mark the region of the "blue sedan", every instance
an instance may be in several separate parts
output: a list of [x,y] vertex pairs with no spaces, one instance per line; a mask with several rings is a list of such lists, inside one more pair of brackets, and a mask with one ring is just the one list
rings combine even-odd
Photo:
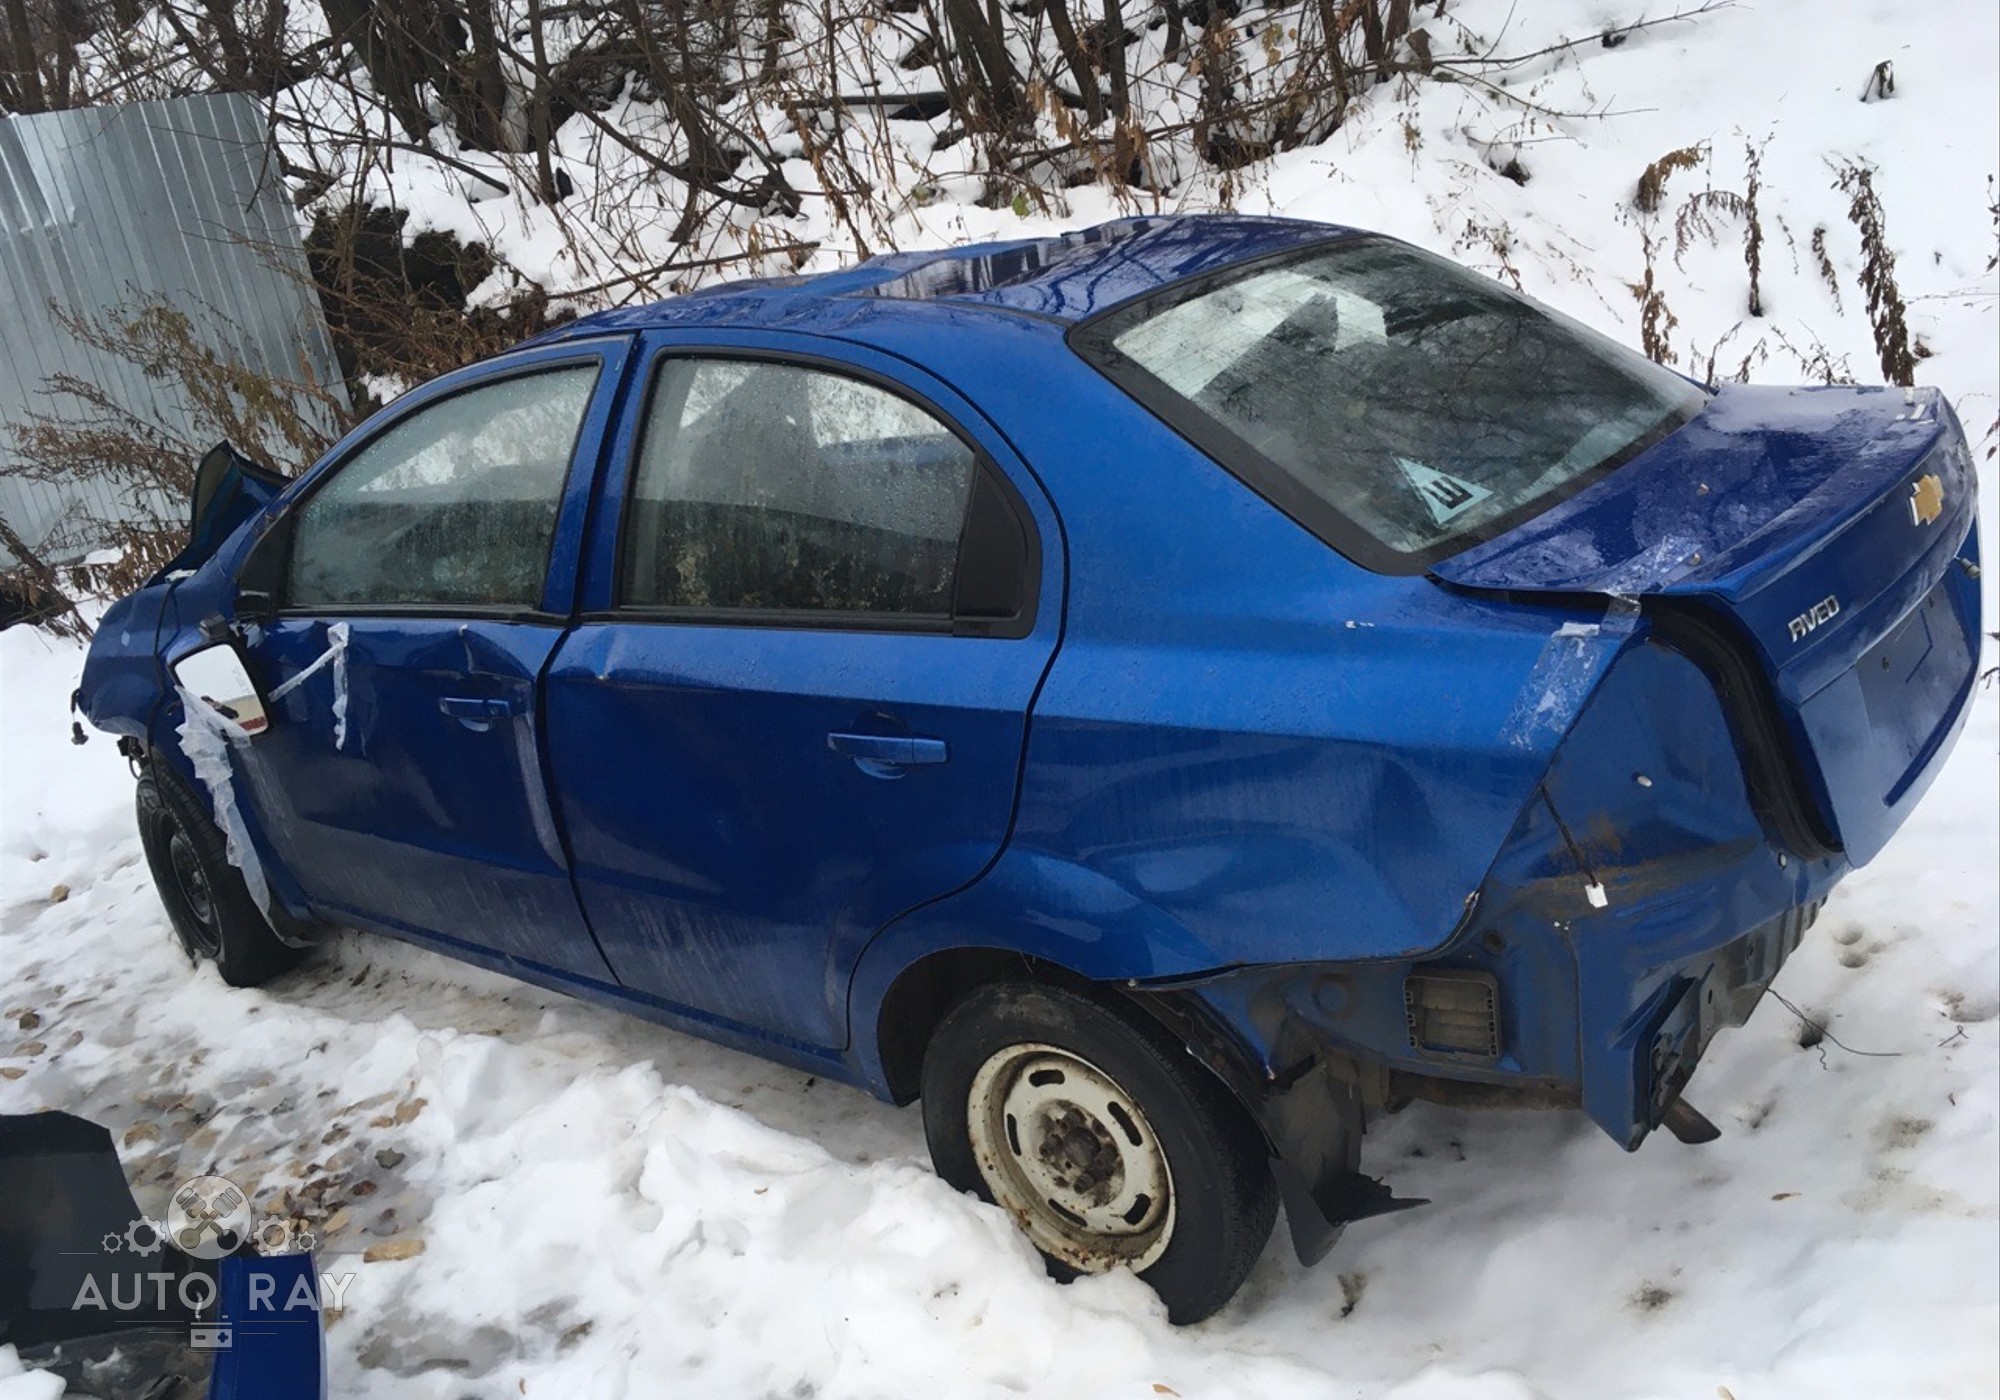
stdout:
[[1973,463],[1950,407],[1928,390],[1701,388],[1487,280],[1385,237],[1305,222],[1216,216],[1127,220],[1056,238],[881,257],[826,275],[751,282],[584,318],[402,397],[288,483],[219,447],[199,472],[188,552],[103,619],[79,701],[135,762],[144,849],[179,939],[241,985],[289,968],[327,926],[375,930],[922,1106],[939,1173],[1007,1210],[1061,1275],[1129,1268],[1189,1322],[1226,1303],[1264,1247],[1281,1201],[1300,1258],[1322,1258],[1345,1223],[1412,1205],[1360,1168],[1364,1124],[1413,1100],[1580,1110],[1629,1150],[1658,1128],[1697,1142],[1716,1131],[1682,1095],[1714,1034],[1746,1019],[1836,882],[1879,852],[1936,775],[1968,708],[1979,631]]

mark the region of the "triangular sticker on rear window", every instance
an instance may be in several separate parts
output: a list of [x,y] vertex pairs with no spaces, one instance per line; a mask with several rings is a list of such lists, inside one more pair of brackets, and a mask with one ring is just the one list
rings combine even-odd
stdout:
[[1428,508],[1436,524],[1440,526],[1448,524],[1459,515],[1491,497],[1492,491],[1411,459],[1397,456],[1396,461],[1415,491]]

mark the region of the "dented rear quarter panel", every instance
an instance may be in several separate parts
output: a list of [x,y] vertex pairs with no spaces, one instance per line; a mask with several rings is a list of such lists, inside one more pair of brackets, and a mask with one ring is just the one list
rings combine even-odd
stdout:
[[[1592,593],[1668,601],[1723,617],[1767,673],[1779,716],[1819,806],[1854,865],[1871,859],[1907,818],[1957,731],[1973,681],[1979,624],[1976,474],[1957,418],[1937,390],[1872,387],[1795,388],[1728,386],[1689,424],[1623,468],[1500,538],[1435,565],[1434,574],[1456,586],[1523,596]],[[1921,486],[1937,492],[1932,509],[1919,516],[1913,499]]]
[[1438,949],[1452,934],[1578,710],[1630,634],[1631,618],[1606,619],[1602,601],[1521,609],[1453,592],[1425,578],[1369,574],[1287,519],[1069,353],[1051,328],[1026,320],[939,371],[986,408],[1042,477],[1060,512],[1070,580],[1063,641],[1035,705],[1014,829],[1002,856],[976,885],[897,920],[866,950],[852,996],[857,1053],[867,1058],[872,1012],[897,972],[933,950],[965,946],[1012,946],[1098,979],[1174,979],[1247,963],[1408,958]]

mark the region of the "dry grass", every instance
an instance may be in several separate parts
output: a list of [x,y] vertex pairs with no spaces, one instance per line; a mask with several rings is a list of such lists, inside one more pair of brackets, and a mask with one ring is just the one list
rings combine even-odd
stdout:
[[1858,277],[1884,378],[1890,383],[1905,386],[1913,385],[1917,354],[1913,351],[1907,321],[1907,307],[1896,278],[1896,261],[1887,239],[1884,213],[1873,183],[1873,169],[1851,160],[1836,168],[1835,188],[1849,196],[1848,218],[1861,237],[1862,263]]
[[1692,169],[1705,159],[1708,147],[1703,143],[1670,151],[1647,166],[1640,175],[1634,199],[1636,205],[1642,212],[1653,213],[1660,207],[1668,179],[1674,171]]
[[[183,516],[199,458],[218,441],[228,441],[253,460],[283,475],[292,475],[317,458],[355,419],[347,403],[315,381],[301,346],[295,376],[262,374],[214,348],[247,341],[240,329],[212,308],[200,319],[156,297],[93,320],[57,309],[57,320],[77,342],[135,366],[162,396],[177,397],[186,410],[185,427],[167,425],[101,384],[64,372],[48,382],[53,407],[11,427],[13,459],[6,474],[62,486],[85,482],[101,485],[120,507],[107,515],[80,504],[58,522],[36,551],[2,521],[0,538],[20,562],[7,585],[12,593],[47,607],[83,588],[124,593],[150,576],[185,546],[187,526]],[[94,568],[86,578],[46,560],[109,546],[120,551],[117,562]]]

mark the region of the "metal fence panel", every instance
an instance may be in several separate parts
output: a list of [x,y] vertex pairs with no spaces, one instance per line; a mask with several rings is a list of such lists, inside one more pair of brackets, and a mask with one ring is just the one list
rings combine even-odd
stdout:
[[[191,431],[192,414],[177,386],[149,380],[130,362],[77,342],[56,319],[51,306],[95,322],[147,298],[164,298],[208,335],[232,326],[230,344],[211,346],[264,373],[287,379],[309,378],[345,402],[337,363],[263,117],[253,97],[217,94],[0,119],[0,513],[31,548],[42,551],[59,523],[76,510],[110,519],[131,518],[143,508],[100,479],[47,484],[3,473],[15,459],[13,432],[37,414],[57,416],[78,406],[48,388],[59,372],[104,387],[119,404],[167,431]],[[85,539],[54,549],[49,562],[70,562],[96,542]],[[0,564],[15,562],[0,545]]]

